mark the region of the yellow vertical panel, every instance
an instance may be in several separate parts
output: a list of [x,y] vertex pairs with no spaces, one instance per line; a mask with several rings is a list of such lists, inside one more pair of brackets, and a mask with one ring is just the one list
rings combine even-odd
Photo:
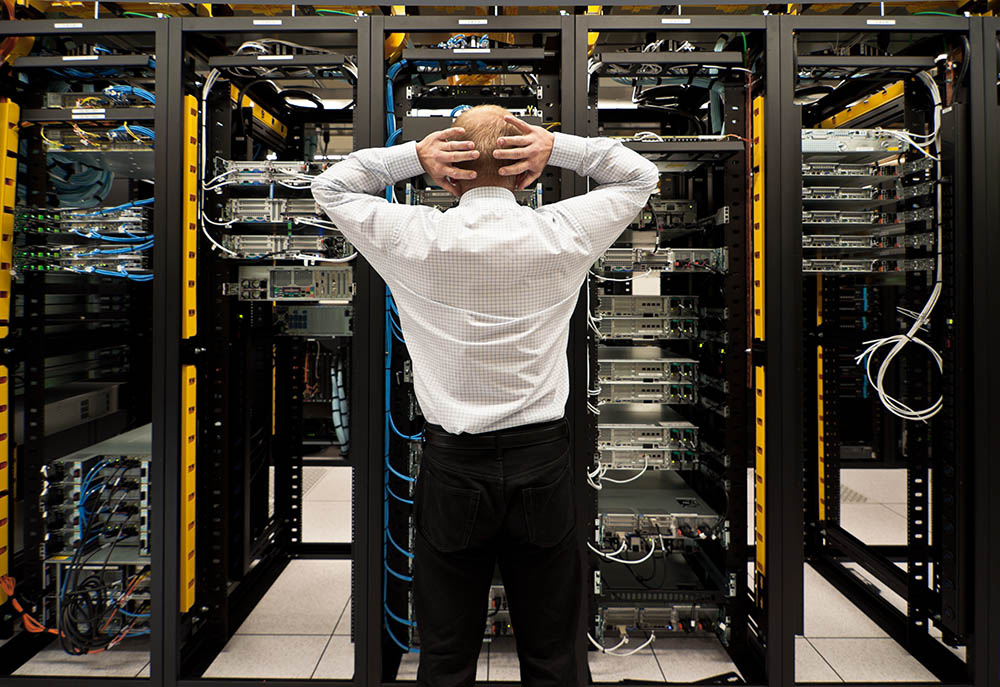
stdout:
[[817,368],[817,444],[818,466],[818,497],[819,521],[825,520],[825,452],[824,427],[823,355],[823,346],[817,346],[816,360]]
[[[765,459],[766,434],[765,429],[765,369],[761,366],[754,367],[755,423],[755,516],[754,520],[755,536],[755,565],[758,578],[763,577],[766,573],[765,524],[766,526]],[[758,592],[757,597],[758,601],[762,600],[762,595]]]
[[9,416],[10,384],[8,368],[0,365],[0,492],[7,492],[10,488],[9,477],[11,473],[10,466]]
[[[9,507],[10,499],[8,495],[0,496],[0,575],[7,575],[9,571],[9,538],[10,534],[9,525]],[[0,603],[5,603],[9,597],[0,589]]]
[[758,97],[753,100],[752,131],[752,168],[753,219],[752,242],[753,257],[752,264],[753,294],[753,337],[761,341],[765,341],[764,320],[765,307],[764,274],[764,231],[765,227],[764,150],[764,97]]
[[183,290],[182,305],[182,338],[191,338],[197,334],[197,271],[198,217],[197,206],[198,180],[199,176],[198,163],[198,103],[194,96],[188,94],[185,98],[185,115],[183,153],[184,167],[183,190],[183,235],[182,248],[183,252],[182,271]]
[[[753,310],[752,333],[755,340],[764,341],[766,337],[765,326],[765,194],[764,97],[755,97],[752,104],[752,139],[751,143],[753,204],[752,211],[752,306]],[[754,416],[755,428],[754,485],[755,579],[757,604],[764,603],[763,582],[766,572],[766,418],[765,371],[763,366],[754,366]]]
[[8,101],[0,103],[0,338],[6,337],[9,332],[9,326],[11,295],[11,273],[13,250],[14,212],[16,189],[19,108],[17,104]]
[[185,365],[182,369],[182,409],[180,517],[180,612],[187,612],[193,605],[195,598],[195,573],[196,495],[197,396],[197,371],[194,365]]

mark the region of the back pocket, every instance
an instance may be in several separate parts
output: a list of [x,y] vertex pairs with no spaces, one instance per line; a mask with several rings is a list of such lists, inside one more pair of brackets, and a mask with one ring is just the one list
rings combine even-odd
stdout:
[[539,547],[550,547],[560,543],[571,530],[575,519],[571,476],[567,460],[554,481],[539,487],[528,487],[523,490],[523,498],[529,542]]
[[432,471],[428,470],[426,463],[421,470],[415,496],[415,514],[416,526],[423,537],[436,549],[444,553],[457,552],[468,547],[476,518],[480,496],[479,490],[452,486],[442,483]]

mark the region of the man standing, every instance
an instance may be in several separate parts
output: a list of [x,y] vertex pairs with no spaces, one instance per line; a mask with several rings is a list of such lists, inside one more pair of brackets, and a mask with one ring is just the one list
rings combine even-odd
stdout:
[[[431,134],[418,143],[357,151],[316,178],[312,187],[316,201],[388,284],[395,298],[413,366],[414,391],[427,422],[421,468],[414,495],[416,529],[413,592],[421,649],[418,684],[430,687],[473,685],[486,621],[486,603],[495,565],[499,565],[507,596],[524,686],[582,685],[575,661],[582,573],[576,543],[568,432],[563,416],[569,388],[566,351],[570,319],[588,269],[634,219],[657,186],[658,173],[654,164],[614,140],[552,133],[514,118],[505,108],[489,105],[466,109],[449,129]],[[512,191],[533,185],[547,164],[567,168],[602,185],[584,195],[533,209],[518,205]],[[460,199],[458,206],[443,213],[431,207],[393,204],[373,195],[385,187],[424,173]]]

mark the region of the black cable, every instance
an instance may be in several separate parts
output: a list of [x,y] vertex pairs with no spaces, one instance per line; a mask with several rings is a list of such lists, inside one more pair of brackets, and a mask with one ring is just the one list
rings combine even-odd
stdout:
[[285,89],[277,92],[277,94],[283,101],[287,107],[293,107],[298,108],[302,107],[288,103],[288,98],[298,98],[308,100],[314,104],[317,109],[321,111],[325,109],[323,102],[319,98],[316,94],[307,90],[299,89]]

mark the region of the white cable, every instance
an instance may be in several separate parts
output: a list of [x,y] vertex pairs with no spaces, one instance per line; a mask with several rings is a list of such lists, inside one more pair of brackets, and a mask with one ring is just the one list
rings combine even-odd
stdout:
[[307,265],[318,262],[329,263],[344,263],[352,261],[357,257],[358,253],[356,252],[349,256],[342,258],[329,258],[307,254],[295,253],[289,255],[289,259],[300,259]]
[[587,544],[590,550],[609,561],[630,565],[635,565],[643,563],[651,558],[656,551],[656,547],[655,542],[644,557],[634,560],[622,559],[615,557],[624,551],[625,544],[623,543],[619,550],[611,554],[602,551],[594,547],[588,540]]
[[601,477],[602,481],[610,482],[616,484],[625,484],[636,480],[646,472],[648,468],[648,457],[644,457],[644,466],[638,473],[628,478],[620,480],[609,478],[602,474]]
[[655,639],[655,634],[651,633],[649,638],[641,645],[625,653],[612,653],[618,648],[628,641],[626,635],[625,640],[612,648],[606,648],[595,640],[588,631],[588,638],[594,646],[603,653],[614,656],[625,657],[633,655],[650,646]]
[[608,555],[614,556],[624,552],[626,548],[626,544],[623,540],[618,549],[610,554],[603,552],[596,548],[588,542],[588,546],[596,553],[603,556]]
[[[935,282],[933,289],[925,304],[906,333],[865,341],[866,349],[855,358],[856,363],[865,365],[867,379],[876,391],[883,406],[893,414],[905,420],[926,422],[943,408],[943,395],[927,408],[915,410],[885,391],[884,379],[892,362],[911,340],[927,350],[938,367],[939,372],[943,374],[943,360],[940,354],[929,344],[916,336],[928,321],[940,297],[942,288],[943,252],[942,242],[943,234],[942,210],[943,204],[941,182],[942,175],[940,157],[932,156],[920,146],[915,144],[917,148],[936,161],[937,182],[936,189],[936,259]],[[928,87],[934,106],[934,128],[931,140],[924,145],[939,147],[937,136],[939,131],[942,105],[939,89],[929,73],[921,72],[916,76]],[[891,345],[891,349],[882,361],[874,378],[872,372],[872,359],[881,348]]]
[[623,634],[622,639],[614,647],[606,648],[595,640],[588,631],[588,637],[594,646],[599,649],[603,653],[608,653],[616,650],[627,644],[629,639],[627,634]]

